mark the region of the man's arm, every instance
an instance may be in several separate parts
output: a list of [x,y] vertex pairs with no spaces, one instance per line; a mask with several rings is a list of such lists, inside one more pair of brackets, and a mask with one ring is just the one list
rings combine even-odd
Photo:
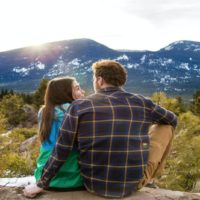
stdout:
[[158,105],[153,104],[152,115],[152,121],[155,123],[161,124],[165,124],[173,126],[175,128],[177,124],[177,119],[176,115],[172,112]]
[[40,180],[38,181],[37,186],[41,188],[45,188],[49,186],[48,185],[51,179],[55,176],[59,169],[66,160],[73,147],[74,142],[76,137],[78,124],[78,118],[77,109],[75,104],[72,104],[69,109],[64,118],[58,135],[59,135],[55,146],[49,159],[45,165],[43,169],[43,172]]

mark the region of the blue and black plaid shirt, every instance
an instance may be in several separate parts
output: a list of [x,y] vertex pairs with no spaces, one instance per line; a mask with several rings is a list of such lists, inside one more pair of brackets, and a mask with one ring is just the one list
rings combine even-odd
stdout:
[[78,149],[80,152],[80,163],[81,174],[84,179],[85,187],[91,192],[107,197],[122,197],[128,195],[133,191],[137,190],[138,181],[142,178],[148,160],[149,142],[148,130],[150,125],[154,123],[161,124],[168,124],[175,127],[177,122],[176,116],[171,112],[159,106],[154,104],[151,100],[147,99],[142,96],[129,93],[120,88],[114,87],[109,87],[98,91],[97,93],[89,96],[84,99],[74,101],[65,116],[61,127],[56,145],[50,158],[44,168],[42,177],[38,184],[39,187],[47,187],[50,180],[56,173],[62,164],[66,161],[67,157],[75,144],[78,144]]

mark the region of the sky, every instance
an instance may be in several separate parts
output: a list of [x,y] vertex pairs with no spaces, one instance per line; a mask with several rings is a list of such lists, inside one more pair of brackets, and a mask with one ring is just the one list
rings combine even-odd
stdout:
[[113,49],[142,50],[150,50],[155,51],[160,49],[175,41],[184,40],[200,41],[200,0],[0,0],[0,51],[4,51],[12,49],[54,41],[82,38],[87,38],[92,39]]

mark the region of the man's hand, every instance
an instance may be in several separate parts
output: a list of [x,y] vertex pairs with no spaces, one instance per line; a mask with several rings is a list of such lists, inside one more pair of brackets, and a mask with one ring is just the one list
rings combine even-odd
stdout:
[[35,196],[43,191],[43,189],[39,187],[35,184],[30,185],[26,186],[24,190],[23,189],[23,193],[25,197],[34,198]]

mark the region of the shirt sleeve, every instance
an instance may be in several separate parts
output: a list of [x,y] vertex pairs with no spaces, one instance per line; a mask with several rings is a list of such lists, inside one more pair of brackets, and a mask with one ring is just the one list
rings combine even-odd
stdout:
[[164,124],[170,125],[174,127],[175,129],[177,125],[177,119],[176,115],[172,112],[158,105],[153,104],[152,115],[152,119],[153,123]]
[[43,169],[42,175],[40,180],[37,182],[37,186],[43,188],[47,188],[50,181],[56,174],[62,165],[67,159],[67,158],[73,147],[74,142],[76,137],[78,124],[78,119],[77,108],[75,104],[74,105],[72,104],[69,109],[66,113],[59,131],[59,135],[55,146],[49,159],[45,165]]

